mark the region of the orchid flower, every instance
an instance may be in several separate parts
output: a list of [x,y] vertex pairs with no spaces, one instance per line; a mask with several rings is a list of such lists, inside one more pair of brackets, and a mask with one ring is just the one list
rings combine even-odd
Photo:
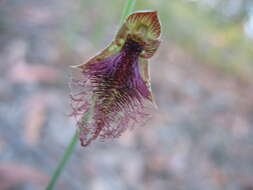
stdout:
[[[82,64],[73,67],[81,70],[81,80],[72,80],[72,87],[74,90],[79,89],[78,92],[72,93],[71,98],[73,114],[77,119],[77,125],[79,129],[79,136],[82,146],[86,146],[96,139],[108,139],[115,138],[121,135],[126,129],[131,128],[137,125],[143,125],[150,116],[150,110],[156,106],[151,89],[148,59],[152,57],[160,45],[159,37],[161,32],[159,19],[156,11],[139,11],[132,14],[127,17],[124,23],[119,30],[113,42],[100,53],[86,62]],[[87,116],[89,118],[87,123]]]

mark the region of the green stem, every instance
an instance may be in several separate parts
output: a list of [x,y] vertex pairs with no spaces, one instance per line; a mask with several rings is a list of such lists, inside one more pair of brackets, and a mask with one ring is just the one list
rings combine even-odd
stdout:
[[135,3],[136,3],[136,0],[127,0],[127,1],[124,6],[122,14],[120,21],[120,25],[122,25],[124,21],[124,20],[126,17],[127,16],[133,11]]
[[[78,135],[79,134],[75,133],[72,138],[65,151],[62,158],[59,163],[57,168],[55,170],[50,180],[48,186],[47,184],[46,190],[53,190],[54,187],[65,166],[73,152],[76,144],[77,144],[78,140]],[[121,15],[120,25],[122,25],[125,18],[127,16],[131,13],[134,7],[136,0],[128,0],[125,5],[123,9],[122,16]],[[86,121],[88,121],[90,113],[88,111],[87,114],[84,115],[83,119]]]
[[59,177],[63,170],[66,164],[74,150],[76,143],[77,145],[78,139],[78,135],[75,133],[72,138],[70,142],[65,150],[65,151],[58,166],[55,170],[53,174],[47,187],[46,186],[46,190],[52,190]]

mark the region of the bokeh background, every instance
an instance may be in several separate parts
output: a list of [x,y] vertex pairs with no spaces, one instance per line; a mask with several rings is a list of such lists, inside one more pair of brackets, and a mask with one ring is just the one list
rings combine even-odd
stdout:
[[[77,147],[56,188],[60,190],[115,190],[242,190],[253,190],[253,0],[138,0],[135,9],[158,9],[162,25],[162,45],[151,61],[152,86],[159,109],[150,123],[146,126],[141,126],[127,132],[120,138],[112,141],[96,142],[86,148]],[[0,190],[39,190],[44,189],[51,174],[62,156],[63,152],[75,130],[75,121],[66,115],[70,112],[68,83],[70,75],[70,65],[80,64],[106,46],[112,39],[117,29],[125,0],[77,0],[73,1],[53,0],[0,0]]]

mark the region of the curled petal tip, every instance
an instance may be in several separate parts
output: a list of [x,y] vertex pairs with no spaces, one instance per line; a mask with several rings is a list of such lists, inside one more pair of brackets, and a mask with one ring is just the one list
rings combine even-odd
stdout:
[[71,65],[70,68],[77,69],[83,69],[83,66],[85,65],[81,64],[79,65]]
[[75,68],[73,69],[78,68],[78,65],[71,65],[68,67],[73,68]]

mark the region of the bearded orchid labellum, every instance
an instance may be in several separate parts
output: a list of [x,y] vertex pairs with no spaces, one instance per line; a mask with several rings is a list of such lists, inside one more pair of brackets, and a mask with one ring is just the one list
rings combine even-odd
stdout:
[[81,145],[86,147],[92,141],[96,139],[108,139],[118,137],[128,128],[134,127],[137,123],[140,125],[145,123],[150,114],[150,110],[156,107],[151,90],[148,59],[152,57],[160,45],[159,36],[160,38],[160,23],[156,11],[140,11],[129,15],[116,35],[115,40],[99,54],[89,60],[85,63],[73,67],[81,70],[81,79],[77,80],[72,80],[72,89],[79,89],[78,92],[72,93],[71,98],[71,103],[73,110],[72,115],[77,116],[77,123],[79,130]]

